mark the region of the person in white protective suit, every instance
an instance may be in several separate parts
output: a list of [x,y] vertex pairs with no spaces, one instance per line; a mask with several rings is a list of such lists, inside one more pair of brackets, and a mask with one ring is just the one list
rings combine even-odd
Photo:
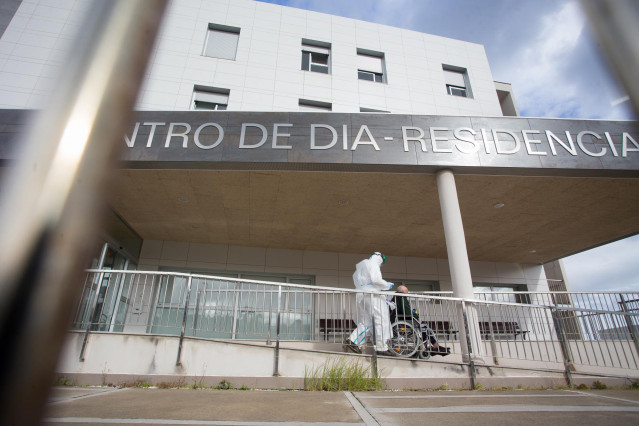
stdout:
[[381,265],[386,262],[386,256],[379,252],[375,252],[367,259],[363,260],[357,264],[353,279],[356,289],[366,291],[356,295],[357,307],[357,328],[353,331],[348,339],[344,342],[345,348],[356,353],[361,353],[361,348],[367,337],[373,336],[373,326],[375,339],[374,346],[378,354],[387,355],[392,355],[388,350],[387,342],[391,336],[391,325],[389,311],[389,301],[381,291],[390,290],[394,284],[384,280],[381,273]]

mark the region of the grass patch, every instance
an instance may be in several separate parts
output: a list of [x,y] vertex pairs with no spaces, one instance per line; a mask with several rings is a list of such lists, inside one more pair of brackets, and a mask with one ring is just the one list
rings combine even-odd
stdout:
[[311,391],[315,390],[330,391],[363,391],[382,390],[386,387],[383,379],[371,372],[371,367],[363,365],[360,360],[335,359],[329,358],[324,364],[317,367],[311,368],[305,367],[304,390]]
[[607,385],[605,383],[601,383],[603,382],[597,380],[592,383],[592,389],[599,389],[599,390],[603,389],[607,389]]
[[232,383],[226,380],[221,380],[216,388],[216,389],[223,390],[229,390],[234,389]]
[[60,376],[62,377],[58,377],[54,384],[56,386],[74,386],[75,384],[75,382],[71,380],[64,376]]

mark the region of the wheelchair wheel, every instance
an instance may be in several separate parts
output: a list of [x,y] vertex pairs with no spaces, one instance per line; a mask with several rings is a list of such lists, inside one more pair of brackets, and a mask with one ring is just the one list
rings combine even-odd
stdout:
[[421,359],[426,360],[430,358],[431,356],[431,345],[429,341],[428,343],[424,342],[418,349],[418,357]]
[[420,330],[416,330],[412,324],[404,321],[399,321],[392,324],[392,336],[389,342],[389,348],[390,352],[399,357],[405,357],[407,358],[413,356],[421,345],[421,341]]

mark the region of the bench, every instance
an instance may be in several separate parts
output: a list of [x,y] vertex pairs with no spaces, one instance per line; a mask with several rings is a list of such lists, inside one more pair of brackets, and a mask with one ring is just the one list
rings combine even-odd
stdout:
[[435,335],[446,335],[449,341],[451,337],[455,340],[458,330],[452,329],[450,321],[422,321],[422,324],[426,324],[430,329],[432,329]]
[[[525,340],[528,333],[526,330],[522,330],[517,322],[506,322],[495,321],[491,322],[479,322],[480,331],[482,338],[488,338],[492,336],[508,336],[512,335],[516,339],[518,335],[522,335],[522,338]],[[491,326],[492,328],[492,334],[491,331]]]
[[356,327],[355,322],[351,319],[341,319],[323,318],[319,318],[319,331],[324,337],[324,341],[328,340],[329,334],[350,334]]

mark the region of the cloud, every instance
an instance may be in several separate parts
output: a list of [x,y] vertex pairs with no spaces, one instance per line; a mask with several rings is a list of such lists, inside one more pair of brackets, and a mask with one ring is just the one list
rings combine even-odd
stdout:
[[493,0],[489,1],[463,0],[448,1],[426,0],[267,0],[270,2],[409,29],[484,45],[495,80],[511,83],[522,115],[539,117],[629,119],[633,117],[629,103],[614,103],[625,95],[611,77],[587,28],[585,16],[576,0],[546,0],[526,1]]
[[587,291],[610,290],[639,292],[639,270],[637,258],[639,251],[639,234],[638,235],[568,257],[562,260],[567,271],[569,285],[573,291]]
[[585,22],[585,18],[577,4],[572,2],[567,2],[558,10],[544,16],[535,38],[530,40],[527,44],[516,49],[511,62],[506,65],[506,73],[513,76],[512,80],[522,115],[527,116],[569,118],[629,118],[626,109],[626,105],[611,106],[612,101],[624,95],[609,76],[606,68],[594,47],[594,43]]

